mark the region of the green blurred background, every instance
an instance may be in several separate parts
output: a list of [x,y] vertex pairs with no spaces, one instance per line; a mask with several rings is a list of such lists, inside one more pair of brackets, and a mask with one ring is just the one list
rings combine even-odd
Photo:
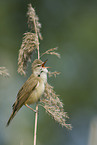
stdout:
[[27,18],[26,14],[27,10],[27,5],[31,2],[33,7],[34,7],[42,25],[41,31],[44,39],[40,43],[40,51],[41,53],[49,49],[54,47],[58,47],[58,50],[61,55],[61,59],[59,59],[55,56],[49,56],[45,55],[42,60],[48,59],[47,65],[53,67],[49,70],[54,71],[58,71],[62,73],[56,78],[52,78],[48,79],[49,83],[54,86],[55,91],[60,94],[60,98],[64,104],[64,110],[67,111],[70,118],[68,122],[72,124],[73,128],[72,131],[68,131],[64,126],[63,128],[58,124],[46,113],[44,109],[40,107],[39,117],[38,124],[38,134],[37,145],[89,145],[90,130],[90,126],[92,121],[97,115],[97,52],[97,1],[95,0],[90,1],[86,0],[0,0],[0,66],[5,66],[9,70],[10,76],[9,78],[5,78],[0,75],[0,145],[31,145],[33,142],[34,116],[33,112],[25,107],[20,110],[8,128],[5,127],[8,119],[11,113],[11,107],[15,100],[18,91],[26,80],[30,76],[31,72],[30,68],[31,64],[29,64],[27,75],[26,77],[20,76],[17,72],[18,64],[18,52],[22,41],[23,33],[27,32],[28,29],[27,24]]

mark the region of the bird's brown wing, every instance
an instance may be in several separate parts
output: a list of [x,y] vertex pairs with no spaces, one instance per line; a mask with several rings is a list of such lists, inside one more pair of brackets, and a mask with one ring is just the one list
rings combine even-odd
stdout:
[[34,90],[38,83],[38,81],[36,77],[33,77],[33,73],[24,84],[20,90],[19,91],[17,95],[17,97],[16,101],[13,105],[13,110],[17,110],[21,108],[25,103],[26,101],[29,97],[30,93]]
[[12,107],[13,107],[13,111],[7,123],[7,127],[10,123],[10,122],[14,117],[21,107],[24,105],[30,94],[36,87],[38,83],[38,79],[36,78],[33,79],[33,73],[24,84],[20,90],[17,95],[17,99],[16,100]]

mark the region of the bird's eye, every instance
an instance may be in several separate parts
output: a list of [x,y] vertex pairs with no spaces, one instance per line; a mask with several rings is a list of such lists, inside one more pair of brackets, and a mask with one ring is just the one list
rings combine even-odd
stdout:
[[42,65],[38,64],[37,67],[40,67]]

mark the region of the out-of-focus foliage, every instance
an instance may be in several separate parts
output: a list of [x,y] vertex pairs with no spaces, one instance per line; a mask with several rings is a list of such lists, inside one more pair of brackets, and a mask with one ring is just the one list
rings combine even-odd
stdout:
[[[65,145],[88,145],[89,126],[92,119],[97,113],[97,60],[97,0],[90,1],[82,0],[48,0],[35,1],[31,0],[26,1],[20,0],[15,1],[9,0],[1,0],[0,3],[0,64],[8,69],[11,76],[10,78],[4,78],[0,76],[0,144],[4,145],[31,144],[33,139],[32,136],[33,132],[34,116],[32,112],[24,107],[20,111],[15,118],[9,128],[5,128],[6,123],[9,116],[11,112],[11,107],[16,97],[15,97],[18,91],[27,78],[24,78],[18,75],[17,70],[17,65],[18,51],[20,47],[21,43],[22,34],[27,30],[27,28],[25,15],[27,11],[27,4],[32,3],[39,17],[42,27],[43,41],[40,42],[40,47],[43,53],[47,50],[56,46],[59,48],[58,50],[61,55],[61,59],[58,59],[49,55],[47,57],[46,55],[42,57],[42,61],[48,58],[48,63],[47,65],[53,67],[49,70],[52,71],[57,70],[55,71],[61,72],[61,75],[57,76],[56,81],[51,79],[47,80],[54,86],[54,90],[63,97],[61,98],[65,105],[65,109],[69,114],[73,130],[69,132],[64,128],[62,128],[57,124],[49,117],[44,112],[40,106],[38,132],[38,145],[42,144],[51,145],[58,144]],[[29,63],[29,69],[27,75],[28,76],[31,74],[31,67]]]

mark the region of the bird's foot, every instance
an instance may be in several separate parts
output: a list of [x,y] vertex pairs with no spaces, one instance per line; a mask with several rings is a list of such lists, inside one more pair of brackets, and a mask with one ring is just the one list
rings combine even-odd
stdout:
[[38,113],[38,110],[35,110],[28,105],[26,104],[24,105],[36,113]]

